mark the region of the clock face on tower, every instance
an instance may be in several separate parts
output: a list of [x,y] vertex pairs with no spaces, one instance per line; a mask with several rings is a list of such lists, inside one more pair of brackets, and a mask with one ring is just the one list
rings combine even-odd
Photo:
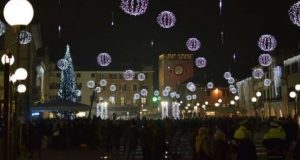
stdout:
[[175,75],[182,75],[184,70],[184,69],[181,65],[177,65],[177,67],[176,65],[174,69]]

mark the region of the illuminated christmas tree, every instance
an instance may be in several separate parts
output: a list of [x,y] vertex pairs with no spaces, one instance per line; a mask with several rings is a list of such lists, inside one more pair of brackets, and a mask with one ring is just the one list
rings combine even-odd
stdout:
[[75,102],[76,102],[77,96],[76,85],[74,69],[71,56],[70,49],[69,45],[66,46],[66,51],[64,59],[67,63],[63,63],[64,65],[68,65],[67,66],[61,67],[59,65],[59,68],[65,68],[61,70],[61,72],[60,87],[58,92],[58,96],[63,99],[69,100]]

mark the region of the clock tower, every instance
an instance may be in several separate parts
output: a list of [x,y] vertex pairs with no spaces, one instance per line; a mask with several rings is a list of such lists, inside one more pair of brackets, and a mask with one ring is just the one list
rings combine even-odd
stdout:
[[159,57],[159,88],[161,92],[164,88],[164,87],[168,86],[172,87],[172,90],[176,89],[178,84],[179,84],[193,77],[194,72],[193,70],[194,66],[193,61],[193,54],[177,54],[174,53],[170,54],[161,54]]

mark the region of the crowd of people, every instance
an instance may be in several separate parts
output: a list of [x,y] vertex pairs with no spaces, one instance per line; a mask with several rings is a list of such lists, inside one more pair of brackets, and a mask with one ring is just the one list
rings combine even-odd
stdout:
[[[255,132],[265,132],[263,143],[267,149],[269,154],[280,153],[281,157],[285,157],[291,145],[294,152],[294,157],[299,158],[300,142],[297,138],[298,134],[298,126],[295,120],[291,118],[276,120],[265,120],[254,118],[243,118],[233,117],[231,118],[222,117],[218,118],[204,118],[177,120],[170,119],[158,120],[148,120],[144,119],[140,120],[103,120],[96,118],[91,119],[85,118],[80,118],[71,120],[61,119],[33,119],[27,122],[22,125],[23,131],[21,136],[22,142],[27,150],[29,156],[34,156],[34,154],[38,154],[41,149],[57,149],[61,150],[78,148],[97,149],[107,156],[118,154],[122,154],[122,157],[126,160],[134,159],[136,149],[139,144],[141,146],[144,160],[177,159],[181,159],[180,153],[176,153],[176,149],[180,143],[181,137],[185,134],[189,134],[189,143],[192,150],[190,154],[196,160],[253,160],[257,159],[256,150],[253,140]],[[123,153],[120,153],[121,147]],[[168,157],[164,154],[168,153]]]

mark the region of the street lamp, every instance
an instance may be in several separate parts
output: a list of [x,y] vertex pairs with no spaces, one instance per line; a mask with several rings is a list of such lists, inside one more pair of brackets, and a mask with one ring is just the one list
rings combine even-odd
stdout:
[[23,84],[19,84],[17,87],[17,91],[18,93],[22,93],[26,92],[26,86]]
[[222,99],[218,99],[218,103],[222,103]]
[[293,99],[295,99],[295,105],[294,109],[295,111],[295,115],[298,115],[297,106],[297,93],[295,91],[291,91],[289,94],[289,97]]
[[251,100],[253,103],[257,102],[257,98],[256,97],[252,97]]
[[236,95],[234,98],[237,102],[239,100],[239,96]]
[[296,84],[295,87],[295,89],[298,93],[300,90],[300,84]]
[[231,100],[230,103],[231,105],[235,105],[235,101],[233,100]]
[[209,103],[208,101],[205,101],[205,102],[206,107]]
[[262,94],[259,90],[258,92],[257,90],[256,95],[258,98],[262,96]]
[[256,97],[252,97],[251,100],[254,105],[255,115],[257,119],[257,112],[255,104],[256,105],[255,103],[257,102],[257,98]]
[[[3,12],[4,17],[7,23],[11,26],[15,26],[28,25],[32,20],[34,13],[32,5],[26,0],[10,0],[5,6]],[[9,140],[10,139],[9,132],[9,67],[10,63],[4,63],[4,133],[4,139],[3,154],[4,154],[3,158],[4,160],[8,160],[10,159]],[[12,57],[12,53],[8,53],[8,55],[7,55],[9,59]],[[18,42],[19,40],[19,33],[17,31],[18,38]],[[17,54],[19,55],[19,48]],[[6,59],[5,62],[7,62]]]

